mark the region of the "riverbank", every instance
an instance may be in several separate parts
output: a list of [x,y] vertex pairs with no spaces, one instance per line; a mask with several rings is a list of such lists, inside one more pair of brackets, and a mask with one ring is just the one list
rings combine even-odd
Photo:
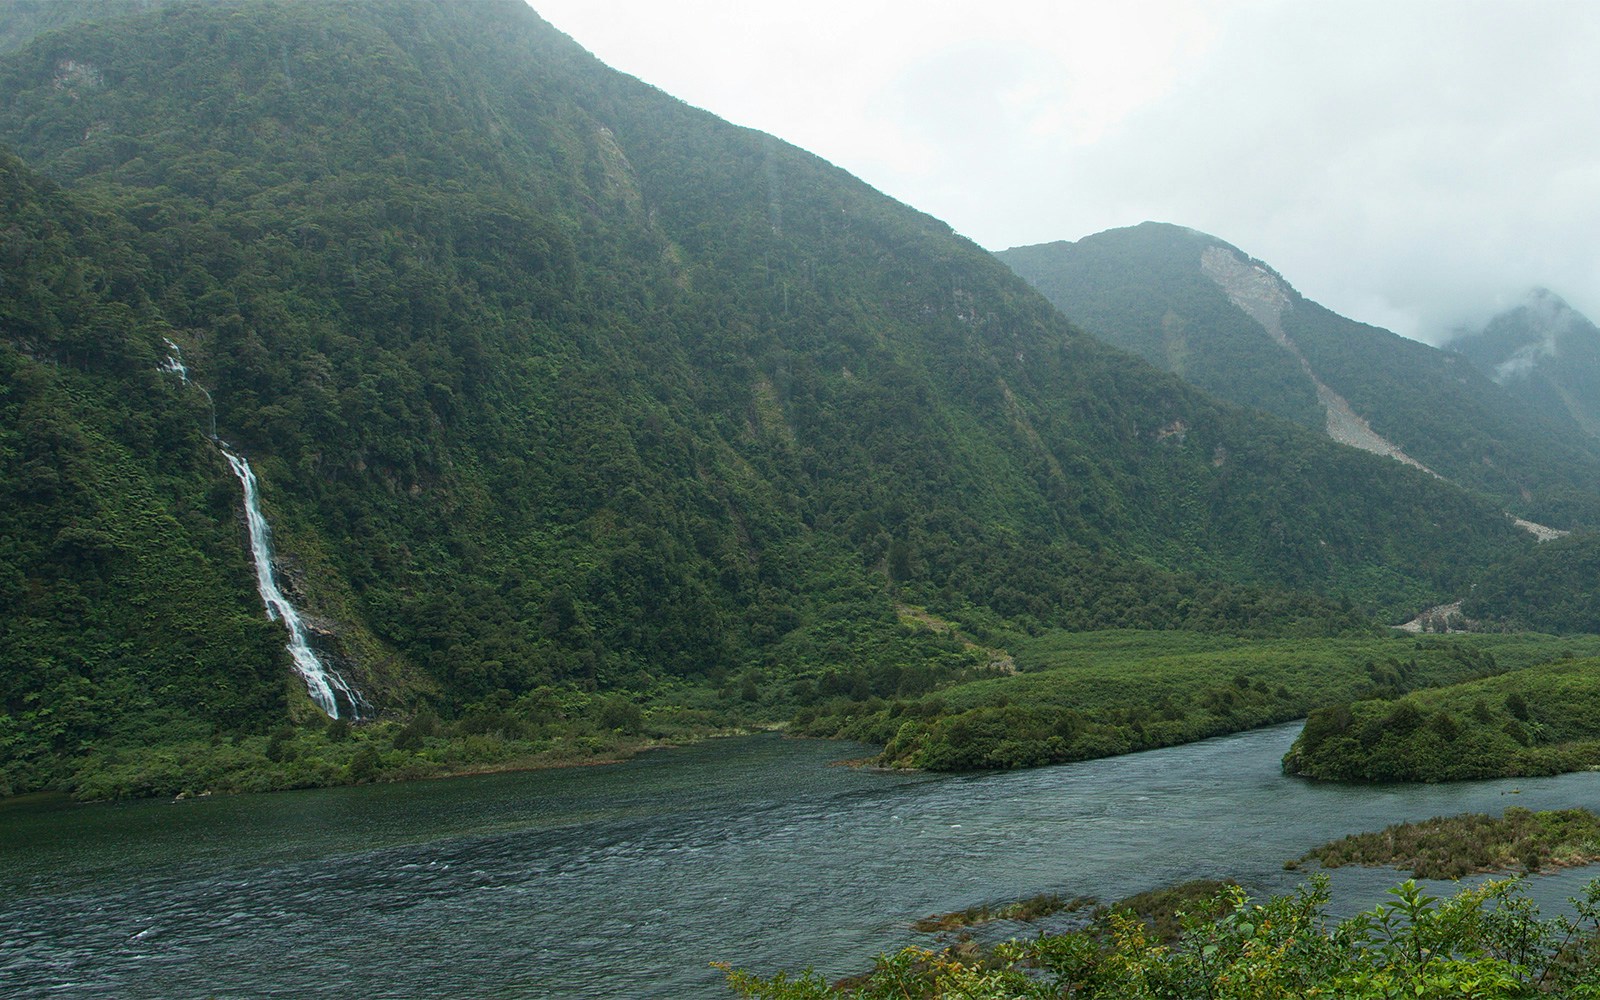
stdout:
[[1505,685],[1550,671],[1534,664],[1570,665],[1575,655],[1600,655],[1600,637],[1501,636],[1316,638],[1290,641],[1179,633],[1111,631],[1085,634],[1052,633],[1020,644],[1014,669],[902,699],[840,697],[796,704],[795,693],[769,688],[749,692],[723,685],[686,684],[645,697],[548,687],[468,705],[447,721],[424,709],[408,718],[357,723],[328,720],[301,694],[288,722],[269,732],[231,735],[172,725],[155,738],[142,734],[84,749],[64,775],[14,760],[0,774],[0,794],[49,789],[87,800],[183,796],[324,787],[619,762],[648,749],[790,725],[797,735],[845,739],[884,747],[872,766],[935,771],[999,770],[1096,759],[1197,741],[1303,717],[1305,712],[1355,696],[1370,698],[1497,673]]
[[940,771],[1002,770],[1095,759],[1183,744],[1302,718],[1315,710],[1353,700],[1386,697],[1493,675],[1512,676],[1534,665],[1600,655],[1600,636],[1513,635],[1407,636],[1394,634],[1265,639],[1198,633],[1111,630],[1088,633],[1052,632],[1017,644],[1014,671],[940,688],[914,698],[841,698],[801,709],[795,716],[796,731],[809,735],[838,736],[885,746],[881,763]]
[[1339,781],[1439,781],[1543,775],[1595,769],[1600,760],[1600,657],[1563,657],[1512,672],[1412,693],[1403,697],[1376,698],[1325,707],[1311,714],[1303,733],[1285,759],[1286,771],[1306,777]]
[[823,696],[833,682],[788,689],[685,682],[646,696],[545,686],[514,697],[504,691],[442,719],[424,708],[408,718],[361,722],[328,721],[300,691],[291,700],[290,719],[270,732],[229,734],[175,721],[156,732],[121,734],[81,749],[66,767],[21,759],[0,765],[0,795],[39,790],[63,791],[83,800],[191,796],[385,782],[619,762],[648,749],[790,725],[795,734],[850,740],[882,747],[869,766],[935,771],[996,770],[1096,759],[1188,743],[1303,717],[1305,712],[1345,699],[1431,686],[1494,672],[1521,675],[1531,664],[1600,652],[1600,637],[1499,636],[1429,637],[1370,636],[1274,640],[1169,632],[1107,631],[1094,633],[1051,633],[1018,643],[1015,665],[917,696]]
[[527,738],[497,733],[453,733],[441,726],[427,736],[397,722],[378,722],[352,726],[334,721],[326,725],[281,729],[272,734],[221,740],[194,741],[89,755],[74,774],[69,787],[58,790],[80,801],[193,797],[466,777],[499,773],[618,764],[651,750],[689,746],[714,738],[752,734],[772,727],[761,724],[676,727],[655,733],[594,732]]

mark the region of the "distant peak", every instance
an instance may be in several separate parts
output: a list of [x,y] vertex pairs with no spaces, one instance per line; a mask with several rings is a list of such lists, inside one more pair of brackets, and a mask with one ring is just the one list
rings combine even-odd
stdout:
[[[1220,238],[1189,226],[1173,223],[1151,220],[1147,220],[1126,230],[1148,233],[1159,233],[1205,243],[1227,245]],[[1110,230],[1106,232],[1115,232],[1118,230]]]
[[1586,329],[1593,329],[1593,325],[1559,295],[1547,288],[1535,287],[1527,292],[1512,313],[1522,313],[1530,325],[1539,331],[1544,339],[1552,341],[1565,338]]

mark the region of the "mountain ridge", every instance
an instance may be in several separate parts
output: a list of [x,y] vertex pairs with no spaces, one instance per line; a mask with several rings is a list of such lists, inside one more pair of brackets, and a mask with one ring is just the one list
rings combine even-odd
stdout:
[[1325,429],[1328,437],[1340,443],[1394,459],[1435,476],[1433,471],[1372,430],[1370,423],[1354,411],[1347,400],[1324,383],[1296,343],[1283,329],[1282,315],[1292,304],[1291,290],[1281,277],[1263,265],[1243,260],[1235,250],[1210,245],[1201,256],[1201,270],[1228,295],[1232,302],[1260,325],[1274,342],[1288,352],[1311,382],[1326,417]]
[[[1379,453],[1401,458],[1473,490],[1493,495],[1517,517],[1565,528],[1594,524],[1600,512],[1593,499],[1600,484],[1600,452],[1565,423],[1505,392],[1457,356],[1339,316],[1300,295],[1275,270],[1216,237],[1164,223],[1147,223],[1065,242],[1004,250],[997,255],[1087,329],[1225,398],[1274,413]],[[1219,274],[1232,273],[1237,292],[1252,281],[1274,302],[1268,318],[1265,299],[1231,298]]]

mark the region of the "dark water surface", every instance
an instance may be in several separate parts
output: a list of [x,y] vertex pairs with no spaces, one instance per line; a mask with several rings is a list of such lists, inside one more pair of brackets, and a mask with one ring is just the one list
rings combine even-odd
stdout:
[[[1380,789],[1319,786],[1281,776],[1277,762],[1299,729],[1290,725],[1127,757],[1013,773],[967,776],[887,774],[826,765],[861,751],[851,745],[755,736],[654,753],[623,765],[255,796],[88,806],[43,798],[0,804],[0,997],[225,997],[724,997],[714,959],[766,971],[812,965],[833,976],[862,970],[877,953],[922,939],[906,928],[917,916],[1049,891],[1111,898],[1194,877],[1238,877],[1255,892],[1286,891],[1302,878],[1281,863],[1332,837],[1442,813],[1581,806],[1600,809],[1600,774]],[[1394,872],[1335,872],[1336,912],[1367,907],[1400,878]],[[1546,904],[1576,891],[1588,872],[1537,879],[1534,895]]]

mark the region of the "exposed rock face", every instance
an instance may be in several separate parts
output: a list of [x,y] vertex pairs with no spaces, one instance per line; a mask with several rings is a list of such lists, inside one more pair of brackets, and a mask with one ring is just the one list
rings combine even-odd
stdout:
[[1293,355],[1314,386],[1326,416],[1325,432],[1336,441],[1373,453],[1387,456],[1437,476],[1431,469],[1407,455],[1398,447],[1374,431],[1366,420],[1354,411],[1344,398],[1322,382],[1297,346],[1282,327],[1282,315],[1292,307],[1292,298],[1284,282],[1266,268],[1242,258],[1232,250],[1213,245],[1203,252],[1201,262],[1203,272],[1225,292],[1234,304],[1262,326],[1271,339]]
[[1570,531],[1550,527],[1520,518],[1513,518],[1514,523],[1520,528],[1534,535],[1539,542],[1548,541],[1570,535]]
[[1462,617],[1462,601],[1458,601],[1429,608],[1410,621],[1394,627],[1400,631],[1419,634],[1425,632],[1443,633],[1471,631],[1472,623]]
[[[1405,463],[1440,478],[1438,474],[1374,431],[1366,419],[1355,412],[1346,399],[1321,381],[1306,358],[1283,328],[1282,317],[1294,304],[1286,284],[1265,267],[1245,259],[1232,250],[1212,245],[1203,252],[1201,262],[1203,272],[1227,294],[1231,302],[1261,325],[1272,340],[1295,357],[1305,374],[1313,383],[1326,416],[1326,434],[1335,441]],[[1522,519],[1512,518],[1518,526],[1543,542],[1569,533]]]

